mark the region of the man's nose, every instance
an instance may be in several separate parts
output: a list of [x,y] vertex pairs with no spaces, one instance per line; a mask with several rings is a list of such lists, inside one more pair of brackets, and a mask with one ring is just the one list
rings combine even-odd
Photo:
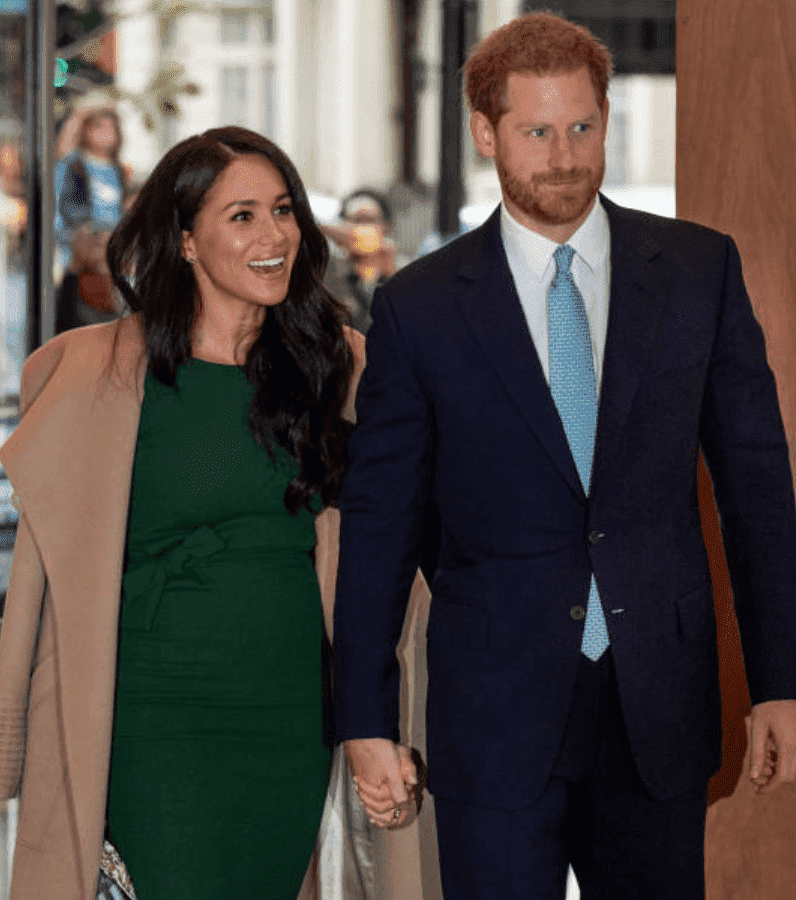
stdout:
[[574,154],[569,135],[564,135],[554,134],[550,143],[549,162],[550,168],[563,169],[571,168],[574,160]]

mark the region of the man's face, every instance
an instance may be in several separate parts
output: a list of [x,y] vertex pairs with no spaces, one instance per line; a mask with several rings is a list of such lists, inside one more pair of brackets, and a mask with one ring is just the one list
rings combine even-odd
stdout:
[[558,242],[565,242],[587,217],[603,179],[605,167],[604,147],[608,109],[607,100],[604,110],[599,105],[586,67],[574,71],[540,76],[532,73],[510,73],[507,80],[506,101],[507,111],[500,117],[496,130],[482,113],[474,112],[471,118],[471,132],[481,155],[494,159],[505,203],[510,213],[528,227]]

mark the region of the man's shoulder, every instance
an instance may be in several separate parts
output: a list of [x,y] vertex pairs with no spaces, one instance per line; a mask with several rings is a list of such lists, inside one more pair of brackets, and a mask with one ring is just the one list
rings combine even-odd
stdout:
[[602,202],[608,216],[612,240],[632,241],[637,243],[658,244],[663,247],[674,246],[684,249],[690,248],[725,247],[728,239],[727,235],[715,229],[687,219],[667,217],[628,207],[621,206],[601,197]]

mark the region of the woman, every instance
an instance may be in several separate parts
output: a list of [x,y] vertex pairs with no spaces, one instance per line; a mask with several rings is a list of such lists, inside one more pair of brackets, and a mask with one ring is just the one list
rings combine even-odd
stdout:
[[[134,314],[119,322],[62,334],[31,356],[22,378],[23,420],[1,454],[22,510],[0,647],[0,797],[15,794],[27,738],[12,899],[51,897],[92,899],[106,820],[142,900],[295,897],[310,857],[323,805],[329,761],[321,736],[321,605],[309,554],[315,542],[312,515],[335,498],[344,463],[348,423],[342,418],[354,365],[338,305],[320,285],[327,252],[295,168],[272,142],[241,128],[222,128],[188,139],[171,150],[157,167],[108,245],[113,280]],[[317,547],[318,563],[329,568],[329,557]]]
[[56,297],[56,328],[58,332],[85,324],[93,324],[115,318],[111,283],[105,264],[105,248],[109,235],[121,218],[128,190],[126,173],[119,161],[122,138],[119,118],[114,108],[106,104],[82,109],[65,129],[74,134],[75,149],[58,162],[55,171],[56,216],[55,221],[57,268],[63,275]]

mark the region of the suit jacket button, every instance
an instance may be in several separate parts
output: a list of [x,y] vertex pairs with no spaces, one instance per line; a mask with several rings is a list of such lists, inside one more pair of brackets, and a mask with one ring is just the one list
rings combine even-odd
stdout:
[[592,545],[596,545],[605,535],[604,533],[596,529],[593,529],[588,533],[587,538],[588,542]]
[[586,613],[585,608],[579,605],[574,605],[570,610],[570,615],[573,620],[578,621],[584,619]]

